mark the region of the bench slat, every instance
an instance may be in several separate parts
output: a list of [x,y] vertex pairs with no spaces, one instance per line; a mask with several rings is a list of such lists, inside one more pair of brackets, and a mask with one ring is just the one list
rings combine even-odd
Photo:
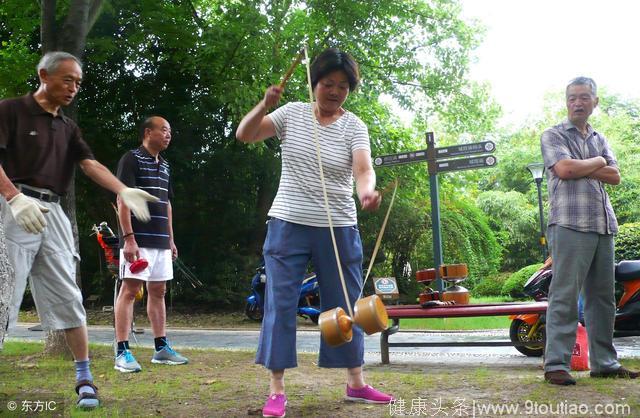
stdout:
[[439,307],[423,308],[419,305],[389,306],[386,307],[387,313],[390,319],[411,318],[434,318],[457,317],[496,316],[501,316],[525,314],[536,314],[545,313],[547,308],[547,302],[534,302],[532,303],[512,303],[490,304],[455,305]]

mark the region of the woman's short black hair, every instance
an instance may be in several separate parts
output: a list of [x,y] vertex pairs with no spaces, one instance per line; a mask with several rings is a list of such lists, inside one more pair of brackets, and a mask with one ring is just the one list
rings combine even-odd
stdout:
[[349,90],[352,91],[357,87],[360,77],[358,65],[352,56],[335,48],[328,48],[322,52],[315,58],[310,67],[312,88],[315,88],[320,79],[335,71],[343,71],[347,76],[349,83]]

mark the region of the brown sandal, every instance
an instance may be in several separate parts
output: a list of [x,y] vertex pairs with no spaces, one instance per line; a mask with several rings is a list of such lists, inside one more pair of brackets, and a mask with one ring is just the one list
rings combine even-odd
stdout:
[[[92,381],[86,380],[81,380],[76,383],[75,391],[79,395],[77,401],[76,405],[80,408],[87,409],[91,409],[95,408],[99,405],[98,392],[98,388],[94,385]],[[84,386],[88,386],[92,388],[95,393],[89,393],[87,392],[79,393],[80,388]],[[91,401],[95,399],[95,402]]]

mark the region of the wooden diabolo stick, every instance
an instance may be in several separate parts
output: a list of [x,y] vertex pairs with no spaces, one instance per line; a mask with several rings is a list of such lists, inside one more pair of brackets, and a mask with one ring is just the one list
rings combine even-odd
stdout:
[[293,73],[298,64],[301,62],[302,58],[304,55],[304,50],[301,50],[298,54],[293,62],[288,69],[279,85],[280,88],[284,88],[287,82]]
[[383,237],[390,214],[392,208],[394,203],[399,181],[396,179],[390,183],[380,192],[383,196],[393,187],[393,193],[382,225],[376,241],[359,297],[354,309],[354,322],[357,324],[369,335],[385,330],[388,325],[388,317],[386,309],[378,295],[372,295],[365,298],[361,298],[364,287],[368,279]]

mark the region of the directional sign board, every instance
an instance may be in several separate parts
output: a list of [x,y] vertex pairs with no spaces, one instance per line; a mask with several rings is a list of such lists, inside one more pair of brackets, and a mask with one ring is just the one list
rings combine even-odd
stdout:
[[374,158],[374,166],[387,166],[404,164],[422,161],[427,161],[427,150],[419,150],[417,151],[409,152],[387,155],[379,156]]
[[[440,225],[440,213],[438,183],[438,173],[444,172],[494,167],[497,163],[497,159],[492,155],[486,155],[495,152],[496,146],[494,142],[488,141],[437,148],[435,146],[434,132],[426,132],[427,149],[375,157],[373,162],[376,167],[389,166],[426,161],[428,166],[430,188],[432,225],[433,259],[436,266],[441,265],[443,261]],[[436,284],[439,291],[443,290],[442,280],[438,277]],[[376,283],[376,293],[381,293],[378,285]],[[384,289],[389,285],[383,277],[384,283]],[[470,156],[466,158],[455,158],[462,156]]]
[[469,144],[465,144],[447,147],[435,148],[435,158],[437,159],[448,158],[465,155],[478,154],[491,153],[495,151],[495,143],[491,141],[484,141],[482,142]]
[[494,166],[497,162],[496,156],[481,156],[479,157],[462,158],[453,160],[439,161],[435,162],[435,171],[438,172],[457,171],[461,170],[483,168]]

